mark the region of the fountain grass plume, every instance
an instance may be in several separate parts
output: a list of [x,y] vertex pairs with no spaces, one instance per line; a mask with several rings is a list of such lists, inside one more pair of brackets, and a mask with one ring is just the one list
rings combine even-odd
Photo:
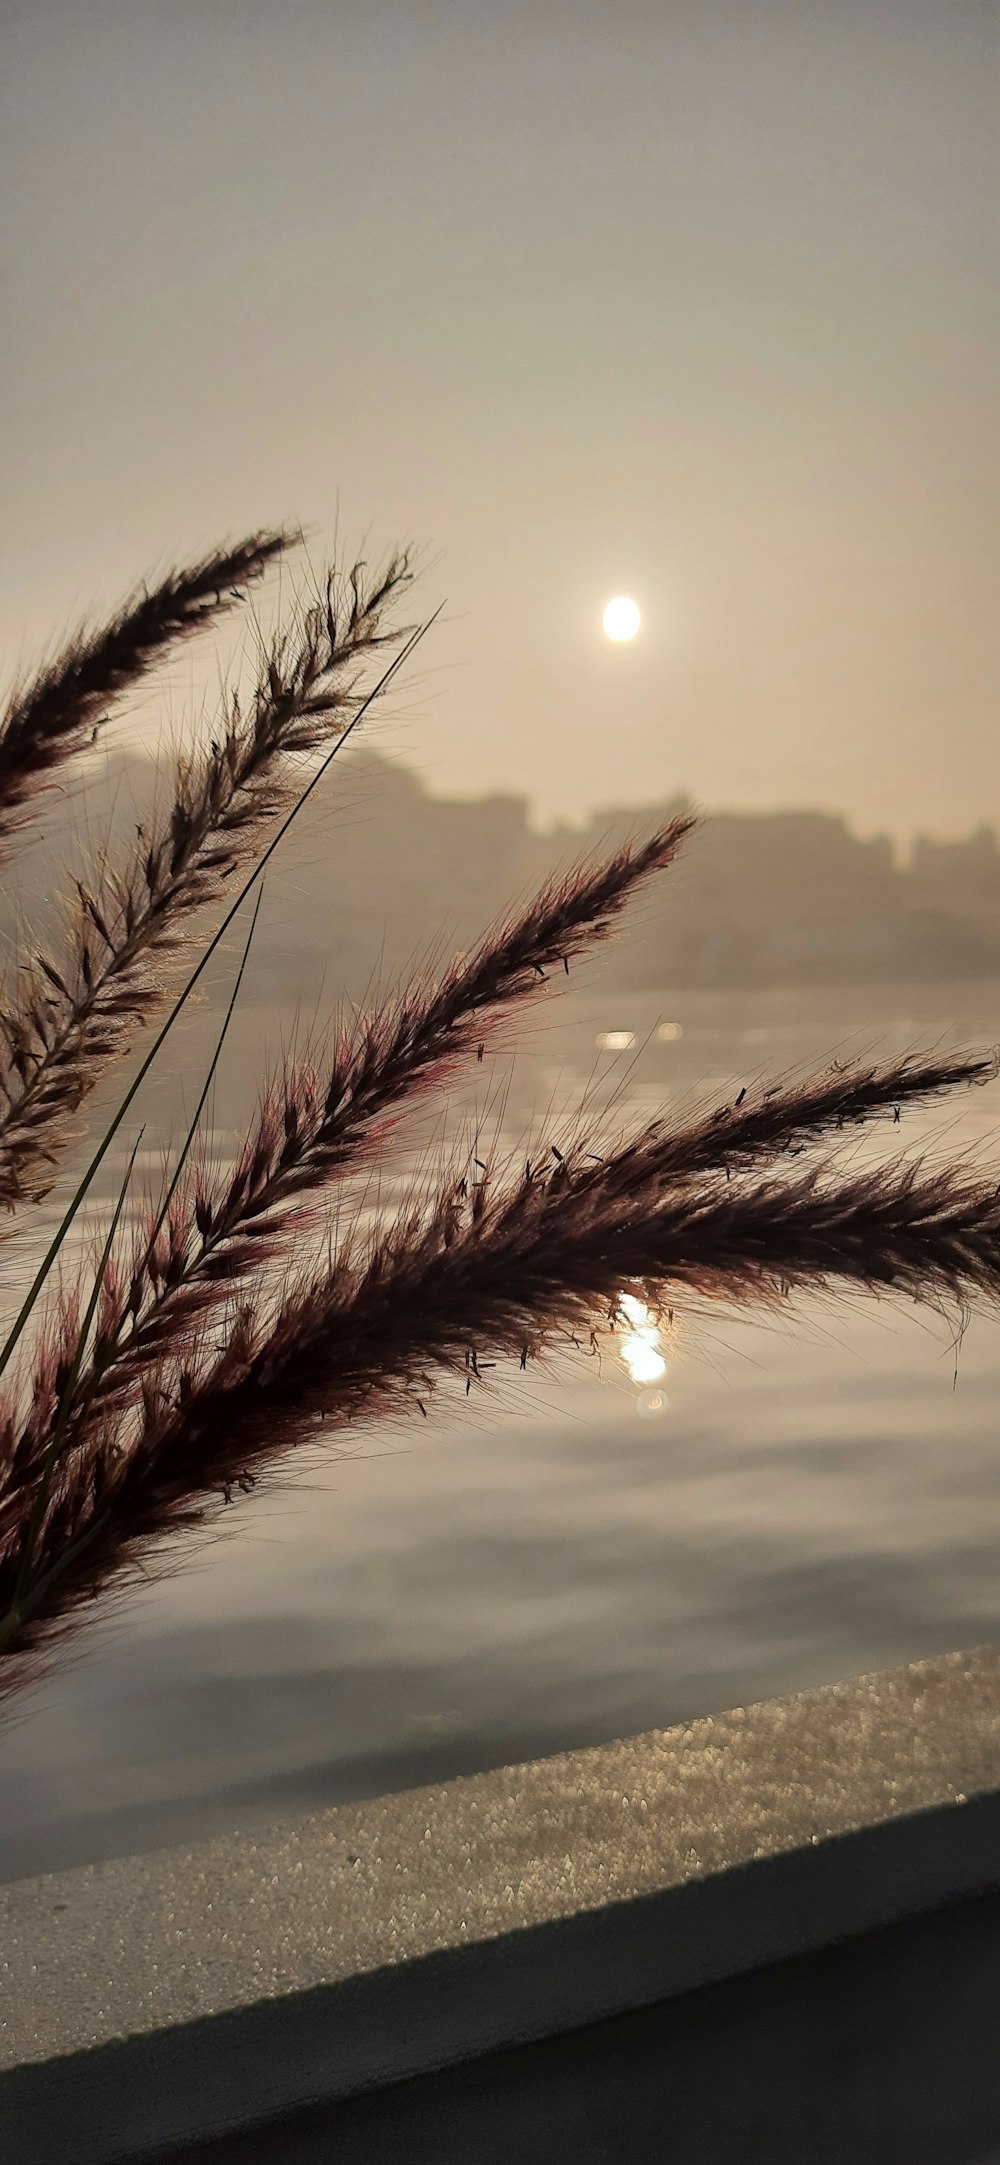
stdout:
[[891,1166],[841,1181],[818,1173],[727,1186],[716,1172],[701,1189],[655,1191],[625,1204],[616,1192],[613,1162],[583,1183],[559,1160],[543,1177],[530,1169],[512,1183],[481,1181],[473,1190],[457,1171],[441,1186],[429,1210],[416,1208],[366,1241],[345,1242],[324,1269],[293,1290],[274,1313],[252,1296],[233,1305],[222,1343],[188,1365],[165,1364],[144,1378],[138,1419],[126,1444],[115,1420],[106,1421],[59,1464],[20,1608],[14,1601],[29,1487],[0,1508],[0,1690],[16,1688],[35,1659],[64,1635],[87,1601],[122,1582],[164,1535],[200,1524],[213,1496],[218,1509],[303,1444],[377,1417],[425,1410],[442,1373],[463,1379],[466,1392],[488,1388],[497,1360],[526,1364],[616,1326],[623,1296],[637,1293],[655,1308],[701,1300],[774,1310],[792,1290],[853,1287],[935,1301],[963,1312],[972,1300],[1000,1298],[1000,1201],[995,1182],[962,1181],[950,1171]]
[[281,530],[253,534],[233,546],[224,545],[196,563],[172,572],[152,587],[142,585],[106,624],[95,630],[79,629],[54,660],[41,668],[30,682],[11,691],[0,719],[0,842],[7,840],[38,803],[38,793],[55,768],[83,746],[107,718],[107,709],[136,686],[176,643],[199,631],[245,597],[241,589],[258,578],[299,537]]
[[598,1159],[587,1136],[567,1142],[563,1157],[581,1192],[589,1182],[623,1201],[644,1194],[651,1186],[679,1185],[711,1173],[754,1172],[780,1156],[800,1156],[812,1143],[865,1127],[889,1113],[898,1122],[903,1106],[937,1097],[963,1086],[981,1086],[997,1078],[1000,1068],[1000,1049],[986,1055],[970,1054],[937,1060],[910,1053],[877,1066],[833,1061],[825,1073],[740,1091],[735,1101],[716,1106],[679,1126],[657,1117],[616,1149],[606,1164]]
[[41,951],[16,976],[0,1004],[0,1202],[12,1208],[26,1196],[39,1201],[55,1177],[69,1121],[112,1059],[125,1050],[136,1025],[148,1019],[165,997],[162,961],[179,946],[194,916],[226,892],[224,882],[250,860],[266,822],[295,799],[297,780],[295,756],[310,752],[345,728],[359,701],[356,673],[364,658],[405,635],[386,615],[412,576],[406,554],[394,557],[370,583],[357,565],[346,582],[329,573],[320,601],[277,637],[265,657],[246,713],[233,693],[213,739],[176,762],[170,802],[137,831],[136,845],[117,867],[99,861],[93,880],[77,879],[59,955]]
[[[446,1376],[471,1395],[507,1360],[513,1369],[616,1329],[627,1294],[657,1307],[707,1301],[772,1309],[792,1290],[866,1288],[957,1308],[1000,1297],[1000,1203],[996,1183],[898,1162],[860,1173],[837,1161],[837,1136],[883,1114],[997,1074],[995,1056],[907,1057],[763,1086],[679,1123],[661,1116],[603,1148],[588,1129],[533,1145],[519,1175],[490,1166],[433,1168],[426,1190],[394,1221],[337,1228],[344,1179],[380,1163],[402,1113],[418,1094],[446,1084],[573,958],[609,935],[632,896],[672,862],[694,822],[688,815],[551,883],[431,984],[415,979],[350,1026],[331,1031],[324,1060],[290,1058],[268,1084],[231,1170],[215,1173],[192,1149],[222,1038],[166,1191],[120,1232],[127,1183],[93,1264],[77,1272],[62,1264],[62,1243],[138,1089],[224,932],[330,761],[429,626],[415,628],[371,690],[357,676],[372,651],[405,638],[391,616],[412,571],[405,551],[375,574],[330,575],[269,646],[248,708],[229,696],[214,738],[176,762],[169,802],[123,861],[77,882],[61,951],[41,953],[0,1008],[0,1201],[38,1200],[49,1184],[82,1097],[167,994],[162,966],[211,904],[225,911],[103,1132],[0,1351],[0,1695],[29,1682],[98,1597],[105,1604],[141,1570],[174,1568],[180,1535],[309,1443],[385,1415],[423,1414]],[[221,551],[121,613],[106,633],[78,644],[10,707],[0,738],[0,839],[57,759],[77,747],[107,700],[137,681],[172,641],[214,614],[239,553]],[[325,1213],[329,1252],[305,1277],[290,1278],[293,1260]],[[278,534],[244,544],[244,580],[285,547]],[[800,1154],[822,1143],[827,1157],[803,1173]],[[297,756],[324,752],[304,787]]]
[[[552,922],[559,922],[558,961],[609,929],[594,907],[619,908],[642,877],[670,861],[686,820],[594,870],[582,867],[527,908],[520,920],[498,928],[432,990],[411,989],[341,1038],[322,1078],[304,1062],[286,1065],[280,1089],[273,1085],[228,1174],[214,1175],[202,1165],[182,1186],[176,1174],[167,1204],[147,1204],[138,1221],[131,1260],[117,1271],[106,1292],[101,1329],[62,1424],[72,1438],[136,1396],[151,1362],[186,1359],[209,1311],[231,1301],[238,1283],[309,1233],[319,1212],[330,1209],[329,1187],[345,1172],[356,1176],[384,1145],[412,1095],[442,1081],[476,1045],[482,1050],[507,1002],[538,993],[540,962],[522,961],[533,929],[535,957],[553,960]],[[734,1158],[745,1170],[833,1129],[864,1124],[883,1111],[987,1079],[996,1072],[993,1058],[922,1062],[912,1056],[883,1069],[835,1070],[832,1077],[772,1090],[742,1118],[728,1106],[674,1133],[656,1121],[602,1159],[584,1135],[541,1163],[546,1175],[561,1163],[581,1195],[600,1180],[605,1200],[653,1192],[713,1170],[728,1175]],[[19,1455],[35,1460],[45,1443],[34,1414]],[[41,1378],[32,1408],[45,1397]]]
[[[457,961],[434,986],[412,985],[337,1038],[321,1081],[307,1062],[286,1063],[281,1082],[270,1087],[231,1171],[222,1178],[201,1168],[157,1208],[150,1202],[139,1217],[130,1265],[107,1276],[99,1330],[90,1357],[60,1399],[58,1418],[71,1443],[78,1441],[82,1423],[139,1390],[150,1363],[169,1353],[179,1358],[208,1310],[231,1298],[235,1284],[273,1255],[285,1234],[300,1235],[309,1223],[308,1201],[343,1173],[360,1171],[414,1095],[450,1075],[461,1060],[484,1048],[508,1007],[535,997],[553,965],[563,971],[582,949],[605,938],[627,901],[653,873],[669,865],[694,821],[677,816],[643,842],[624,846],[599,865],[584,864],[549,885],[523,909],[492,928],[472,954]],[[11,1452],[23,1480],[45,1450],[44,1375],[39,1376],[26,1425]],[[16,1419],[9,1389],[0,1399],[0,1421]],[[56,1323],[57,1340],[72,1325]]]

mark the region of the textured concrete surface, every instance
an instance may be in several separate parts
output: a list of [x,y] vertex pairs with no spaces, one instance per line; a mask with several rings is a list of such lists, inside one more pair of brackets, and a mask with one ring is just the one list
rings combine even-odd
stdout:
[[72,2165],[132,2158],[642,2005],[1000,1883],[1000,1650],[985,1648],[590,1750],[324,1813],[253,1839],[236,1837],[20,1882],[0,1890],[0,2115],[19,2165],[58,2155]]
[[993,1895],[933,1912],[840,1945],[593,2025],[325,2107],[276,2126],[173,2154],[169,2165],[384,2165],[615,2165],[945,2165],[996,2165],[1000,2157],[1000,1896]]

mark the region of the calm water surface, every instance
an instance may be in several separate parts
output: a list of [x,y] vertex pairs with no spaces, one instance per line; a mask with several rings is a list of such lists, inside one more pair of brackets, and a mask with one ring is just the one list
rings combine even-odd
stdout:
[[[0,1878],[264,1823],[306,1809],[628,1733],[1000,1635],[1000,1324],[975,1318],[957,1353],[949,1326],[920,1308],[812,1297],[768,1324],[730,1315],[681,1322],[667,1341],[643,1329],[597,1364],[580,1351],[550,1374],[504,1372],[493,1402],[441,1392],[429,1422],[370,1428],[301,1456],[283,1491],[244,1498],[174,1578],[136,1591],[80,1635],[76,1657],[23,1699],[0,1735]],[[598,987],[547,1007],[518,1061],[483,1065],[474,1078],[485,1130],[503,1105],[504,1137],[519,1148],[529,1128],[554,1139],[585,1092],[597,1111],[616,1093],[614,1119],[692,1102],[829,1055],[934,1043],[988,1046],[1000,1036],[1000,994],[985,986],[808,993],[609,995]],[[864,1158],[891,1146],[936,1153],[969,1148],[1000,1172],[1000,1082],[850,1144]],[[249,1105],[265,1020],[248,1010],[234,1040],[226,1104],[232,1121]],[[599,1035],[634,1033],[633,1049],[598,1050]],[[159,1146],[154,1105],[146,1137],[154,1164]]]

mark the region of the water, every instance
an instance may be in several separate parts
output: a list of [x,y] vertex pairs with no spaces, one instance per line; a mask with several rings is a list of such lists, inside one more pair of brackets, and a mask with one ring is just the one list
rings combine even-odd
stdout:
[[[946,1323],[910,1306],[813,1298],[790,1303],[781,1324],[719,1314],[659,1339],[635,1317],[630,1371],[617,1353],[597,1364],[581,1349],[550,1375],[503,1370],[497,1400],[440,1394],[428,1422],[367,1428],[353,1444],[303,1453],[282,1492],[244,1498],[173,1578],[137,1590],[80,1635],[75,1656],[26,1697],[0,1734],[0,1878],[261,1824],[330,1803],[601,1740],[993,1638],[1000,1628],[1000,1451],[997,1440],[1000,1323],[976,1317],[957,1352]],[[936,1043],[988,1046],[1000,1035],[1000,999],[989,986],[733,995],[570,993],[546,1008],[517,1063],[484,1064],[473,1079],[486,1129],[505,1086],[504,1135],[520,1148],[527,1127],[558,1142],[565,1106],[616,1099],[615,1119],[717,1093],[831,1054]],[[1000,1171],[1000,1082],[851,1142],[863,1157],[889,1148],[974,1152]],[[263,1019],[249,1010],[236,1031],[226,1095],[231,1119],[249,1105]],[[635,1047],[599,1051],[598,1036],[634,1035]]]

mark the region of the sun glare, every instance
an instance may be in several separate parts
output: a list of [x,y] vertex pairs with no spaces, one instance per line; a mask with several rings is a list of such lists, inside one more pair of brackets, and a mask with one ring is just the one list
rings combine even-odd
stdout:
[[640,611],[635,601],[626,595],[619,595],[608,602],[604,610],[602,620],[604,632],[609,639],[617,643],[627,642],[634,638],[640,626]]
[[620,1357],[635,1384],[656,1384],[667,1372],[667,1362],[659,1348],[661,1331],[655,1317],[645,1303],[632,1295],[623,1294],[618,1305],[628,1327],[620,1337]]

